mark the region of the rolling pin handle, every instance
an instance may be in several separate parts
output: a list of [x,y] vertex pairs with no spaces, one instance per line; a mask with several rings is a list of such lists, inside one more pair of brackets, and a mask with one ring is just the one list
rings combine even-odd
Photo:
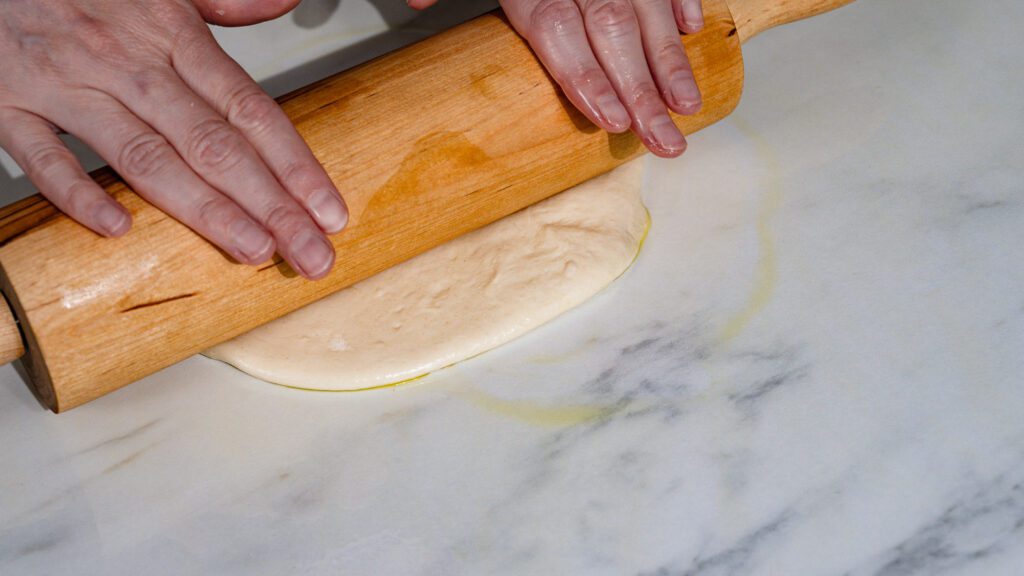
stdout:
[[11,363],[21,357],[26,351],[22,334],[17,321],[6,299],[0,298],[0,365]]

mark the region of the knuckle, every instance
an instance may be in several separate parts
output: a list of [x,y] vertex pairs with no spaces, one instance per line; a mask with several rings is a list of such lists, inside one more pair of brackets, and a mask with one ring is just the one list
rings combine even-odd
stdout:
[[144,98],[150,95],[154,88],[166,83],[170,80],[165,72],[149,67],[133,71],[125,75],[128,85],[136,97]]
[[76,161],[71,152],[61,145],[53,144],[48,144],[29,150],[24,157],[25,171],[33,179],[47,176],[46,175],[50,172],[61,165]]
[[627,30],[637,25],[636,15],[629,0],[596,0],[588,6],[587,19],[590,24],[604,30],[612,32]]
[[223,228],[231,221],[235,214],[235,206],[231,201],[224,197],[212,197],[201,202],[197,207],[195,213],[196,222],[201,227],[208,230],[211,229]]
[[70,30],[90,59],[110,65],[120,66],[123,62],[131,58],[133,51],[128,49],[120,36],[114,31],[110,25],[93,16],[79,10],[74,13],[69,19]]
[[143,133],[132,138],[123,145],[118,155],[118,169],[125,178],[140,178],[150,176],[158,172],[170,163],[172,150],[165,138],[155,133]]
[[106,28],[100,20],[90,15],[79,9],[75,9],[68,19],[68,23],[81,37],[107,36],[108,32]]
[[63,209],[75,217],[83,217],[91,212],[88,209],[95,205],[96,201],[95,195],[96,189],[95,183],[89,179],[81,178],[74,181],[67,186],[64,193],[65,199]]
[[600,91],[605,87],[610,87],[604,71],[597,67],[586,66],[573,70],[564,77],[565,84],[573,87],[582,92],[587,92]]
[[637,107],[642,107],[660,104],[661,101],[658,89],[651,80],[644,80],[637,83],[629,92],[629,97],[630,103]]
[[225,122],[215,118],[202,121],[198,123],[190,129],[189,134],[187,148],[190,159],[198,168],[212,170],[227,170],[239,161],[243,147],[240,135]]
[[657,45],[654,51],[654,55],[657,61],[662,62],[670,63],[677,66],[682,66],[685,59],[685,53],[681,42],[678,38],[670,37]]
[[19,61],[23,64],[22,69],[35,70],[37,74],[41,72],[50,72],[57,68],[54,58],[54,39],[47,34],[31,32],[22,32],[15,35],[14,39]]
[[320,179],[323,172],[319,165],[313,165],[301,162],[289,162],[281,169],[278,176],[281,183],[290,190],[300,190],[308,188],[317,184]]
[[282,183],[290,183],[303,180],[307,174],[307,171],[304,165],[294,162],[290,162],[283,167],[280,171],[279,178]]
[[246,131],[258,133],[265,131],[273,124],[279,109],[275,101],[255,86],[251,87],[247,86],[239,90],[229,99],[226,116],[231,123]]
[[294,206],[284,205],[279,205],[272,208],[268,211],[263,219],[262,224],[269,230],[276,234],[280,235],[285,233],[289,230],[296,230],[305,225],[307,218],[304,213]]
[[580,18],[579,9],[573,0],[540,0],[533,10],[530,17],[531,31],[545,31],[552,30],[556,32],[563,30],[572,22]]

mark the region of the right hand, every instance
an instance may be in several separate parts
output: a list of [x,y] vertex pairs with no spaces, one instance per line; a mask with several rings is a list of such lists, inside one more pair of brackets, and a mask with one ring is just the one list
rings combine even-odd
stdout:
[[694,33],[703,28],[702,0],[500,0],[501,4],[513,27],[525,38],[571,102],[597,126],[614,133],[631,129],[649,150],[660,157],[676,157],[683,153],[687,144],[668,112],[689,115],[697,113],[702,105],[702,97],[678,32]]
[[[684,152],[687,142],[668,114],[669,110],[685,115],[697,114],[702,105],[702,97],[678,32],[689,34],[699,32],[704,26],[702,0],[500,0],[500,4],[513,27],[527,41],[547,70],[576,108],[602,129],[616,134],[631,129],[649,150],[660,157],[676,157]],[[438,0],[406,0],[411,7],[421,10],[434,5]]]
[[208,239],[240,262],[253,265],[266,261],[276,251],[300,274],[311,279],[326,276],[334,262],[334,249],[324,234],[340,231],[348,221],[347,209],[336,188],[282,110],[216,43],[200,13],[190,0],[4,0],[0,5],[0,146],[9,152],[44,196],[70,216],[101,235],[120,236],[131,227],[131,215],[92,180],[57,135],[60,129],[77,136],[108,162],[139,195]]

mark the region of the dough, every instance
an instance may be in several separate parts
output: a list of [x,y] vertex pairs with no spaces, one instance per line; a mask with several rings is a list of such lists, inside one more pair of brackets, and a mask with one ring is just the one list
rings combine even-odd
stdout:
[[408,380],[474,356],[509,341],[589,299],[625,271],[637,254],[648,225],[648,214],[641,201],[642,161],[637,159],[610,172],[436,248],[207,351],[206,355],[226,362],[258,378],[288,386],[324,390],[353,390],[382,386]]

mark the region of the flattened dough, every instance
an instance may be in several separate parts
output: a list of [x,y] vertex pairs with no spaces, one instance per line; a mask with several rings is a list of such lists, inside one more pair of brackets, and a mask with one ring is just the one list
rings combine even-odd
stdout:
[[206,355],[226,362],[260,379],[296,387],[326,390],[355,390],[391,384],[411,379],[495,348],[579,305],[616,279],[634,260],[646,231],[649,216],[640,198],[643,162],[637,159],[617,169],[432,250],[207,351]]

